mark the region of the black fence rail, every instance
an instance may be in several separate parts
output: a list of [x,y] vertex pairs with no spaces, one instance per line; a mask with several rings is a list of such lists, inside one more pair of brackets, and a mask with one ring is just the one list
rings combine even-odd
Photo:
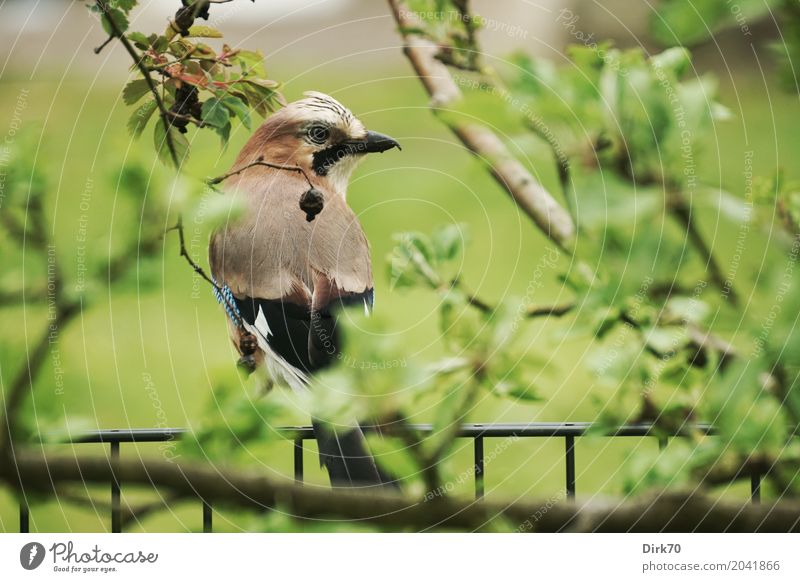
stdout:
[[[586,435],[592,423],[581,422],[567,423],[490,424],[464,424],[459,431],[458,438],[472,439],[474,464],[474,491],[476,499],[484,496],[485,463],[484,440],[494,438],[564,438],[565,494],[570,498],[574,498],[576,491],[576,464],[575,443],[577,438]],[[64,444],[99,443],[109,444],[112,475],[120,457],[120,448],[123,443],[147,443],[172,441],[181,437],[186,431],[182,429],[114,429],[89,432],[65,442]],[[683,431],[665,436],[662,430],[656,431],[651,424],[632,424],[619,427],[605,434],[609,438],[628,437],[646,437],[658,439],[659,447],[664,448],[671,437],[678,437],[693,429],[709,434],[714,434],[711,425],[700,424],[686,427]],[[293,442],[293,470],[295,482],[302,483],[304,476],[304,441],[314,439],[312,426],[286,427],[277,430]],[[112,534],[122,531],[121,483],[115,476],[110,483],[111,508],[110,522]],[[213,528],[213,507],[201,498],[203,531],[211,532]],[[19,527],[20,533],[28,533],[30,525],[30,509],[24,500],[20,505]],[[753,473],[751,477],[751,502],[759,503],[762,474]],[[433,430],[431,425],[411,425],[421,434],[430,434]]]

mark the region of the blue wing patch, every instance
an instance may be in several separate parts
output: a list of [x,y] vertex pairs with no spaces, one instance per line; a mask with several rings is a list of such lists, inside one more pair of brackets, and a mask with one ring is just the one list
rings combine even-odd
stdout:
[[221,287],[212,276],[212,280],[215,285],[213,289],[216,300],[223,305],[228,316],[235,325],[242,327],[242,317],[238,307],[237,302],[228,286],[224,283]]

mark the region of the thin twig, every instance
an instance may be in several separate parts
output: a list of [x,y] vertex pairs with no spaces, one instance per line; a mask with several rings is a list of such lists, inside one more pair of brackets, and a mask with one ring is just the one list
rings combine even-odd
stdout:
[[572,311],[576,307],[575,303],[568,302],[566,303],[542,306],[532,306],[527,309],[526,313],[527,317],[534,318],[544,316],[551,316],[560,317]]
[[109,35],[109,37],[100,45],[94,49],[94,54],[98,54],[116,37],[113,35]]
[[731,282],[727,280],[713,253],[700,232],[689,204],[685,199],[682,193],[676,191],[671,193],[669,208],[672,214],[681,225],[685,228],[690,241],[698,252],[705,263],[705,268],[711,281],[730,298],[731,303],[735,306],[739,304],[739,298]]
[[214,281],[205,271],[202,267],[193,260],[188,251],[185,244],[185,236],[182,215],[178,215],[178,220],[175,226],[172,227],[167,231],[174,230],[178,231],[179,243],[179,256],[183,257],[194,271],[213,287],[229,309],[227,310],[232,318],[234,318],[236,325],[241,327],[243,324],[241,317],[237,316],[238,308],[229,301],[228,297],[223,288]]
[[785,231],[794,238],[800,237],[800,225],[797,224],[788,207],[784,198],[777,194],[776,201],[776,208],[778,216],[781,220],[782,225]]
[[298,166],[292,165],[277,164],[264,161],[262,156],[260,158],[224,175],[208,180],[207,183],[210,186],[214,186],[233,176],[238,175],[250,168],[256,166],[262,166],[274,169],[301,173],[307,182],[310,188],[314,187],[306,171],[302,168]]
[[559,180],[562,189],[562,193],[566,207],[571,213],[574,219],[575,215],[575,210],[570,189],[570,164],[560,145],[554,136],[543,131],[532,122],[527,125],[531,131],[548,144],[551,150],[556,163]]
[[179,240],[179,253],[181,257],[185,258],[194,271],[215,288],[219,291],[223,289],[217,285],[206,273],[204,269],[193,260],[187,250],[185,243],[185,236],[182,215],[179,215],[176,225],[167,230],[175,230],[178,232]]
[[152,78],[148,69],[144,64],[142,56],[138,54],[136,50],[124,34],[119,28],[114,20],[109,14],[107,5],[104,0],[96,0],[96,4],[101,11],[107,22],[115,37],[119,39],[122,44],[133,60],[135,65],[140,71],[144,78],[159,110],[160,117],[165,128],[165,141],[171,156],[173,162],[176,168],[180,168],[180,161],[178,157],[178,153],[171,134],[171,122],[170,113],[167,109],[153,79]]
[[[572,311],[577,306],[573,301],[560,304],[536,306],[530,306],[525,309],[525,313],[526,317],[533,318],[547,316],[553,316],[560,317]],[[493,313],[497,308],[493,306],[466,290],[459,279],[454,279],[451,283],[453,287],[457,287],[463,293],[469,305],[484,313]]]

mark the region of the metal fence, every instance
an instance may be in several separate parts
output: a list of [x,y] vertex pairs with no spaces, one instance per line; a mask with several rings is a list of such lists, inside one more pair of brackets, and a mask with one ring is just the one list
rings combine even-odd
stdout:
[[[590,423],[576,422],[569,423],[487,424],[466,424],[461,427],[457,438],[472,439],[474,464],[474,494],[477,499],[484,495],[485,464],[484,439],[499,438],[562,438],[564,443],[565,493],[570,498],[574,498],[576,491],[576,463],[575,444],[578,437],[584,436],[591,427]],[[112,475],[120,457],[120,451],[122,443],[146,443],[171,441],[181,437],[186,431],[182,429],[115,429],[94,431],[70,440],[65,444],[100,443],[109,444]],[[299,483],[303,483],[304,467],[304,441],[314,439],[312,426],[280,428],[280,432],[293,442],[294,480]],[[632,424],[622,426],[608,433],[608,438],[631,437],[642,437],[657,438],[662,449],[666,446],[670,437],[677,437],[681,434],[663,436],[663,432],[655,432],[651,424]],[[118,478],[113,477],[110,484],[111,507],[110,512],[111,531],[116,534],[122,531],[121,484]],[[213,510],[210,504],[201,499],[203,532],[211,532],[213,528]],[[20,506],[19,529],[21,533],[28,533],[30,524],[30,508],[23,501]],[[753,503],[759,503],[762,474],[751,474],[751,499]],[[707,434],[713,434],[713,427],[701,424],[684,429],[699,430]],[[432,425],[412,425],[418,432],[429,435],[432,431]]]

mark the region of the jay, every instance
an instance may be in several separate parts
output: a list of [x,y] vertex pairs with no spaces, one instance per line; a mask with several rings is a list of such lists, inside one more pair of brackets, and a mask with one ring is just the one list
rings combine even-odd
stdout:
[[[238,364],[249,373],[263,367],[270,381],[301,390],[307,387],[311,375],[335,363],[342,347],[335,319],[342,308],[352,305],[370,312],[374,295],[369,243],[357,218],[345,198],[351,173],[365,154],[401,147],[393,138],[368,130],[346,107],[328,95],[309,91],[303,99],[289,104],[264,121],[244,146],[230,171],[227,192],[241,198],[243,214],[211,234],[209,261],[218,299],[228,314],[230,336],[241,357]],[[370,456],[360,427],[338,431],[313,420],[322,465],[326,467],[333,486],[381,486],[390,482]]]

